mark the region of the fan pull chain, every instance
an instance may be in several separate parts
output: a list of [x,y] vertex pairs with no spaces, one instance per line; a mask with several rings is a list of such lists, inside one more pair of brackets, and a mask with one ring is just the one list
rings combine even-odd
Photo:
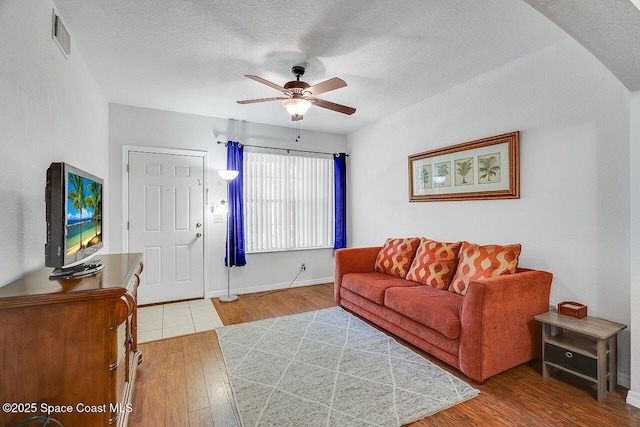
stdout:
[[299,142],[299,141],[301,137],[300,138],[299,126],[299,122],[296,122],[296,137],[295,142]]

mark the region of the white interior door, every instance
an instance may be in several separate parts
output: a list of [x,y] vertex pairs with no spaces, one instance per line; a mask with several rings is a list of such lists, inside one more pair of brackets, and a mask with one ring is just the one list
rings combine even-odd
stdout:
[[138,290],[138,304],[145,304],[202,297],[204,293],[203,281],[204,243],[204,158],[200,156],[165,154],[130,151],[128,156],[129,174],[128,203],[129,225],[128,243],[130,252],[142,252],[144,256],[145,273]]

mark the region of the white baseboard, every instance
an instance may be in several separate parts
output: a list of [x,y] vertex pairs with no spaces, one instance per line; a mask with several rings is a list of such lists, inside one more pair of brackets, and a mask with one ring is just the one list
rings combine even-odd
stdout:
[[629,390],[626,401],[627,404],[640,408],[640,393]]
[[[242,288],[232,288],[231,291],[234,294],[245,294],[268,291],[285,289],[289,287],[289,283],[277,283],[275,284],[261,285]],[[290,287],[298,287],[322,284],[331,283],[335,280],[333,276],[332,277],[303,280],[294,282]],[[216,298],[227,294],[226,290],[209,291],[207,298]]]

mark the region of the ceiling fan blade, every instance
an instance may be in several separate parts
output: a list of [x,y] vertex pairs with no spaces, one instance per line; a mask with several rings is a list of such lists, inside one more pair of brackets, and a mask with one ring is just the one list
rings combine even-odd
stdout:
[[271,98],[266,98],[252,99],[237,101],[238,104],[245,104],[256,103],[272,101],[290,99],[286,97],[269,97]]
[[328,109],[345,114],[350,115],[354,114],[357,109],[350,107],[344,105],[338,104],[317,98],[306,98],[310,101],[316,106]]
[[312,86],[304,90],[310,92],[312,96],[316,96],[316,95],[347,86],[346,82],[339,78],[335,77],[330,79]]
[[282,92],[286,92],[287,90],[283,87],[269,81],[258,76],[252,75],[245,75],[245,77],[266,85],[275,89]]

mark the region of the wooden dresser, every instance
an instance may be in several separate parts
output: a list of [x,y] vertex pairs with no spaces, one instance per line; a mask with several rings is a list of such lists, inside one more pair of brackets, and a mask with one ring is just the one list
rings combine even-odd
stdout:
[[22,420],[50,411],[52,416],[65,426],[126,426],[131,408],[132,394],[137,368],[143,357],[137,347],[137,289],[142,268],[142,254],[111,254],[97,256],[104,262],[104,269],[95,275],[72,279],[49,280],[50,268],[42,268],[0,288],[0,405],[0,426],[12,425]]

